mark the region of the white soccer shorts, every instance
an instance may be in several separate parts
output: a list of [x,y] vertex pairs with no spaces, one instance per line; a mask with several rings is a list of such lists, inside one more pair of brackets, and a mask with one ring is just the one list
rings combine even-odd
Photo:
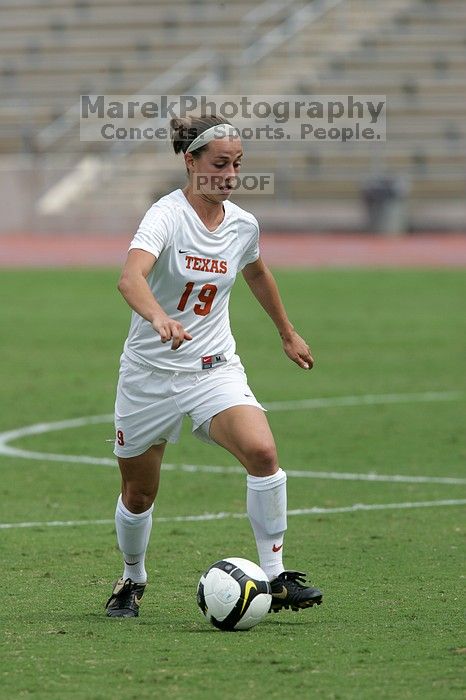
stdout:
[[150,446],[167,442],[176,443],[179,439],[183,418],[188,415],[192,421],[192,432],[198,438],[210,444],[216,444],[209,436],[210,420],[221,411],[237,405],[252,405],[266,411],[257,400],[247,382],[247,378],[239,357],[235,354],[226,364],[197,372],[154,370],[149,367],[137,364],[122,354],[115,406],[115,429],[116,433],[114,455],[125,458],[137,456],[145,452]]

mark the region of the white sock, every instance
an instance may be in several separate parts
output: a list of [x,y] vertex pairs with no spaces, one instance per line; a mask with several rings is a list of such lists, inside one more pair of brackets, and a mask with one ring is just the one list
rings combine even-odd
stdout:
[[148,544],[152,526],[152,519],[153,505],[146,511],[139,514],[135,514],[129,511],[124,505],[120,494],[117,503],[115,514],[115,522],[118,544],[124,559],[124,565],[123,580],[129,578],[136,583],[146,583],[147,579],[147,573],[145,567],[145,556]]
[[271,580],[284,571],[283,562],[283,547],[284,535],[287,528],[287,519],[286,512],[287,506],[286,473],[280,468],[274,475],[265,477],[247,476],[247,510],[249,518],[255,537],[261,567]]

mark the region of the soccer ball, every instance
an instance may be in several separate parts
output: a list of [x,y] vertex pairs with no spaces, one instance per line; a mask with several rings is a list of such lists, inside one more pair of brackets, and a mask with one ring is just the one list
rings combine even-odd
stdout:
[[264,571],[257,565],[246,559],[233,557],[217,561],[201,576],[197,589],[197,603],[202,613],[211,624],[222,630],[246,630],[258,624],[269,611],[272,599],[270,583]]

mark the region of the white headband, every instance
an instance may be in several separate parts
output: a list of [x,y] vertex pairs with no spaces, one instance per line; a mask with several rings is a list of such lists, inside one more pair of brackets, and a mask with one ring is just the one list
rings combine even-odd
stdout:
[[238,137],[240,136],[238,129],[228,124],[221,123],[213,126],[204,131],[192,141],[186,150],[187,153],[191,152],[217,138],[223,138],[227,136]]

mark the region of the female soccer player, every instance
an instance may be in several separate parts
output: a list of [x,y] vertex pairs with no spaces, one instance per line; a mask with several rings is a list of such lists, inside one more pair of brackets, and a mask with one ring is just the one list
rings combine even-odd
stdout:
[[185,189],[178,189],[159,199],[146,213],[129,248],[118,288],[133,311],[129,334],[122,353],[115,408],[116,450],[122,478],[122,492],[118,499],[115,518],[118,543],[124,559],[124,570],[106,606],[109,617],[137,617],[146,582],[145,555],[151,530],[153,505],[158,490],[160,471],[166,443],[177,441],[184,415],[190,416],[195,437],[223,447],[235,456],[247,470],[247,510],[257,546],[260,564],[272,583],[272,610],[306,608],[322,602],[322,592],[305,584],[305,574],[283,569],[283,538],[287,527],[286,508],[286,473],[279,467],[274,440],[262,408],[248,385],[245,371],[235,350],[235,342],[230,329],[228,309],[230,290],[240,270],[254,295],[273,321],[282,339],[284,352],[303,370],[311,369],[314,362],[307,344],[293,328],[282,303],[274,278],[259,255],[259,225],[253,215],[229,201],[234,177],[239,174],[243,151],[238,131],[226,121],[214,116],[171,120],[170,126],[175,153],[183,152],[188,179]]

